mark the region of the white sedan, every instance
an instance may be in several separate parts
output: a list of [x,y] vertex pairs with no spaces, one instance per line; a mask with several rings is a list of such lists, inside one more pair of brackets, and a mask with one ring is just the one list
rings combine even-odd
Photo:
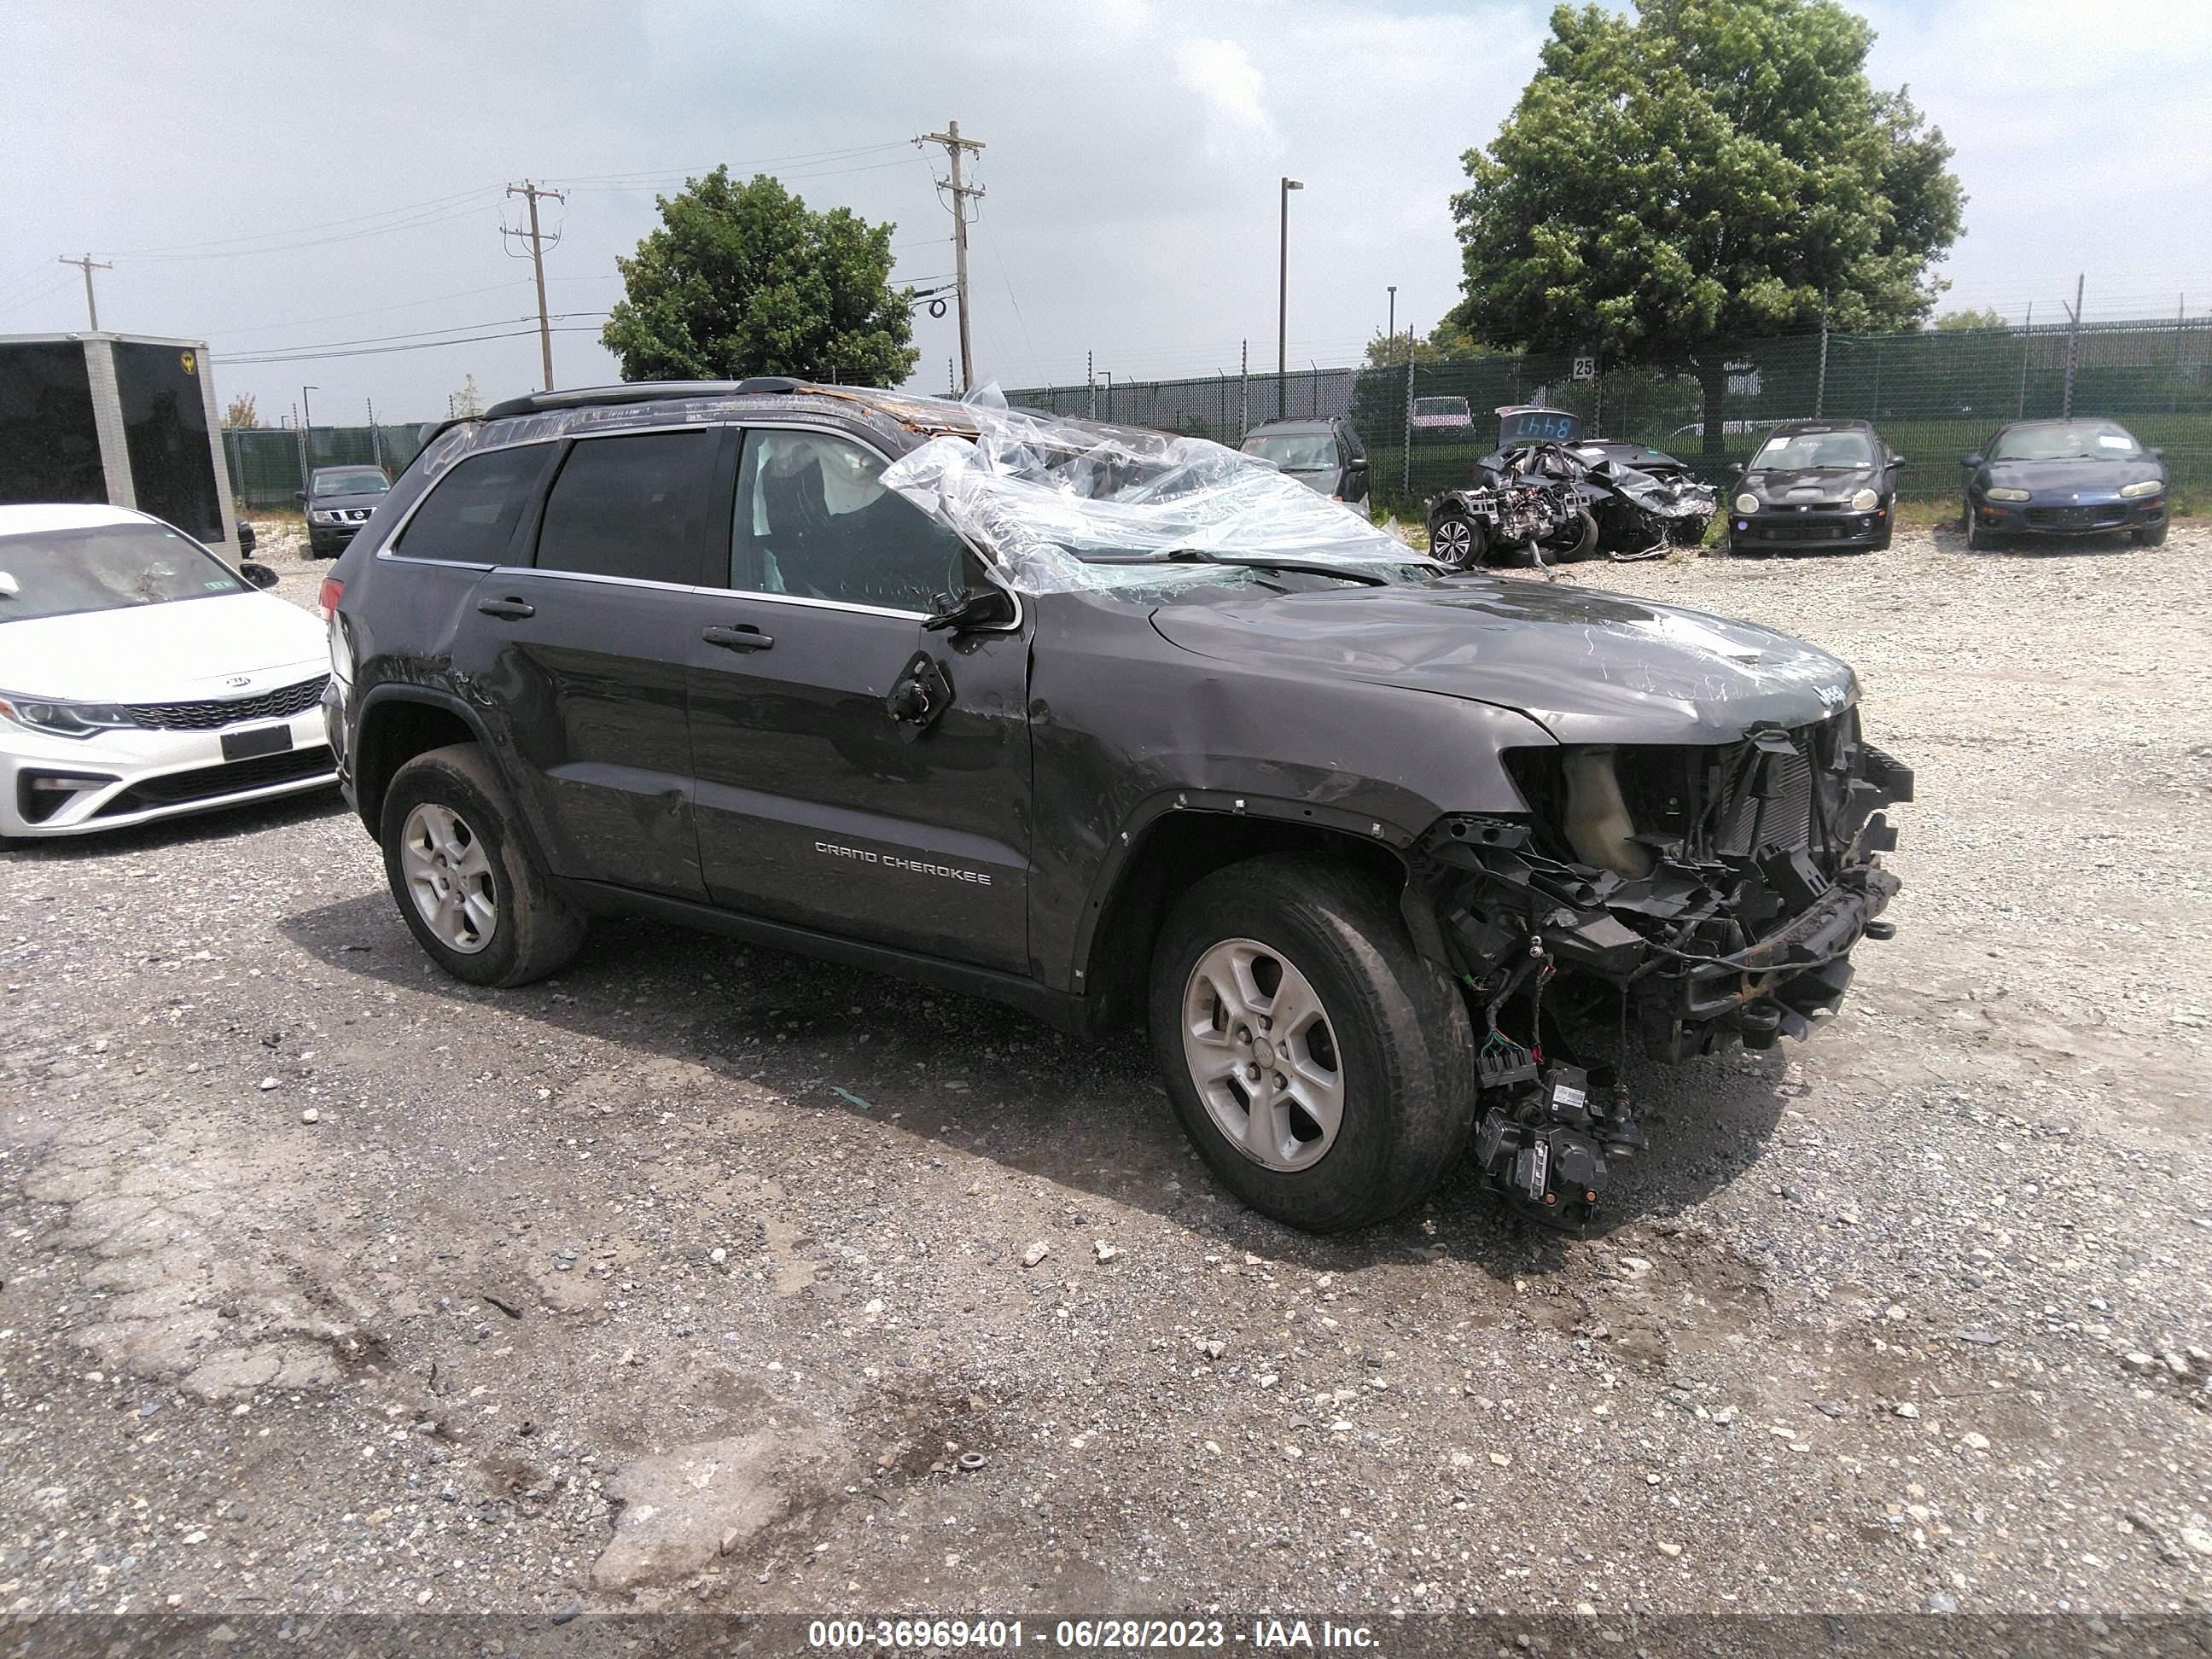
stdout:
[[325,631],[307,611],[252,587],[239,573],[180,531],[143,514],[105,506],[0,506],[0,838],[74,835],[329,787],[336,779],[320,701],[329,669]]

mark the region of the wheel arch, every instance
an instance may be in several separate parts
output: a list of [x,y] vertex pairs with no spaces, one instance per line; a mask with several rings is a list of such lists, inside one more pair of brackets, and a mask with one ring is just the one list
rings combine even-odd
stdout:
[[1273,854],[1315,853],[1372,872],[1385,882],[1395,897],[1403,895],[1409,870],[1398,836],[1368,819],[1354,823],[1339,811],[1304,803],[1252,800],[1200,801],[1184,793],[1170,798],[1123,832],[1127,842],[1121,858],[1103,872],[1085,911],[1073,952],[1075,987],[1091,1012],[1085,1024],[1097,1032],[1142,1021],[1152,951],[1162,926],[1178,897],[1203,878],[1232,864]]
[[356,811],[372,836],[378,836],[385,794],[399,769],[418,755],[456,744],[477,742],[491,753],[491,745],[480,720],[459,698],[425,687],[382,686],[370,690],[358,720],[352,751],[352,769]]

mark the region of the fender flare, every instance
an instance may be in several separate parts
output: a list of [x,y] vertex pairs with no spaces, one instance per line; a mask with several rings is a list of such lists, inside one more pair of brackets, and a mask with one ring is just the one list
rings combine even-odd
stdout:
[[1086,994],[1085,975],[1097,941],[1098,930],[1153,828],[1169,817],[1200,814],[1223,817],[1257,819],[1326,830],[1383,848],[1410,868],[1409,854],[1419,834],[1400,824],[1326,804],[1228,790],[1167,787],[1145,797],[1125,814],[1092,879],[1065,969],[1068,983],[1078,994]]

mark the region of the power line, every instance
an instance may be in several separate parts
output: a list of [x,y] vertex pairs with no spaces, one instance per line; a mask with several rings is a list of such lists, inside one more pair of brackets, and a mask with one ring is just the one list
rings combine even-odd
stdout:
[[[258,366],[416,351],[492,340],[528,337],[539,331],[532,326],[501,331],[410,343],[280,356],[226,356],[212,354],[217,362],[231,367]],[[555,333],[580,332],[597,333],[601,331],[594,327],[562,325],[550,330]]]

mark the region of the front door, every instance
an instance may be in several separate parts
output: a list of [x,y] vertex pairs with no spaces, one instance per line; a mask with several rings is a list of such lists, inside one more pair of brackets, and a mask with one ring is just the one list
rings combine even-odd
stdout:
[[[1025,631],[951,635],[922,629],[935,594],[981,580],[981,564],[951,532],[878,483],[884,459],[852,438],[818,430],[760,428],[745,434],[724,549],[726,593],[703,601],[689,685],[698,836],[704,879],[716,903],[769,919],[990,967],[1026,970],[1030,772]],[[890,703],[921,657],[924,695]]]
[[488,572],[471,598],[455,644],[455,670],[481,684],[480,706],[501,723],[517,787],[525,791],[554,874],[703,900],[692,804],[692,761],[685,705],[687,665],[699,634],[702,534],[724,433],[693,428],[587,436],[569,444],[545,496],[534,540],[526,532],[515,562]]

